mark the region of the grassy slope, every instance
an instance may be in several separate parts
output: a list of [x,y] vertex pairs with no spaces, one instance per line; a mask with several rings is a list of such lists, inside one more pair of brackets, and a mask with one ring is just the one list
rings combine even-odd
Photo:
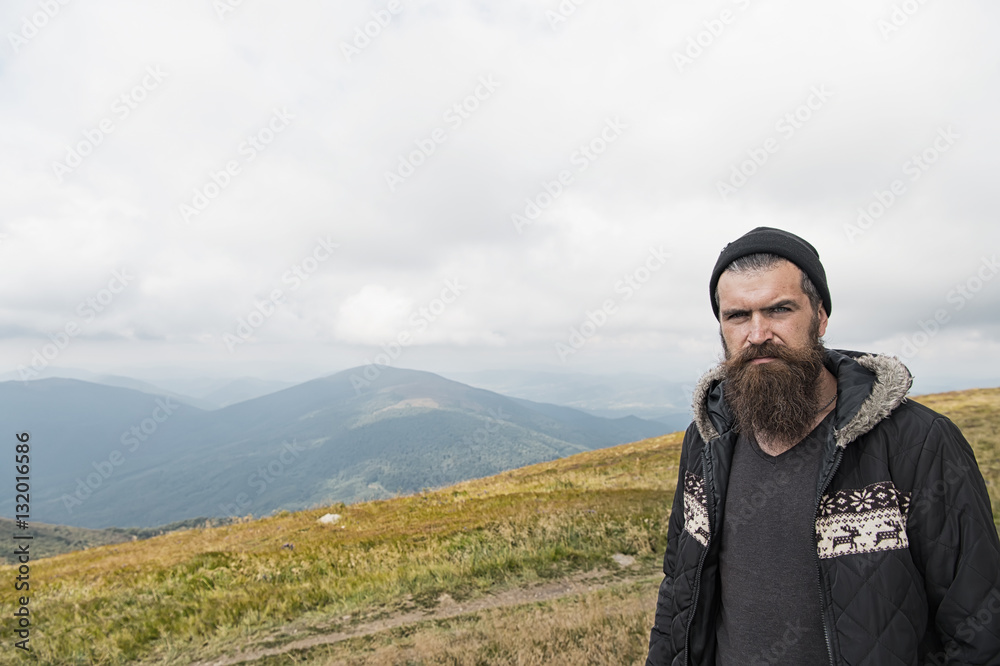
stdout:
[[[637,557],[635,572],[654,576],[663,552],[681,434],[586,453],[415,496],[301,512],[217,528],[182,531],[145,541],[109,546],[32,562],[33,652],[27,660],[10,648],[13,625],[8,610],[13,592],[8,592],[0,625],[6,644],[0,663],[30,661],[49,664],[186,663],[252,646],[281,644],[314,633],[334,631],[405,609],[433,605],[445,591],[459,601],[504,587],[516,587],[578,571],[614,567],[609,557],[617,551]],[[629,583],[552,602],[485,611],[263,660],[256,663],[444,664],[631,663],[641,660],[655,597],[655,581],[641,586]],[[996,504],[1000,473],[1000,388],[917,398],[954,418],[972,442]],[[317,524],[317,518],[330,510],[344,517],[333,526]],[[0,578],[13,579],[13,569],[4,566]]]

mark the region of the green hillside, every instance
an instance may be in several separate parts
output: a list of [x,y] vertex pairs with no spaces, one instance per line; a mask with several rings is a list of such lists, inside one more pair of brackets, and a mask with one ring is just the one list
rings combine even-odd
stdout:
[[[479,664],[641,663],[653,611],[681,435],[675,434],[585,453],[414,496],[312,510],[214,528],[179,531],[145,541],[118,544],[31,562],[31,654],[13,649],[12,589],[4,598],[2,663],[77,664],[187,664],[191,663],[316,664]],[[973,443],[996,506],[1000,479],[1000,388],[917,398],[955,419]],[[341,515],[332,525],[317,522],[327,512]],[[13,581],[15,569],[3,566],[0,576]],[[511,603],[489,605],[500,598]]]

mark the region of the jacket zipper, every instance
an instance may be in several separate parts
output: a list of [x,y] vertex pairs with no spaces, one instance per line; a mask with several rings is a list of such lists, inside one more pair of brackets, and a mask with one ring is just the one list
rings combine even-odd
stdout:
[[[706,487],[705,491],[706,499],[706,510],[709,520],[709,537],[706,541],[705,549],[700,558],[695,579],[693,601],[691,612],[685,631],[684,658],[686,664],[690,664],[690,654],[689,650],[690,636],[690,632],[693,621],[697,613],[697,605],[700,592],[700,581],[704,562],[707,557],[709,546],[711,545],[712,537],[714,532],[712,522],[713,515],[708,510],[708,502],[709,494],[707,485],[709,477],[709,459],[707,443],[703,449],[703,476]],[[714,485],[712,490],[714,494]]]
[[[818,588],[821,605],[821,619],[823,627],[825,640],[828,652],[830,666],[835,666],[834,657],[830,635],[830,629],[827,623],[827,617],[820,558],[818,554],[818,541],[816,541],[816,556]],[[844,451],[838,448],[835,454],[835,458],[833,467],[831,471],[827,476],[825,481],[817,497],[814,516],[818,516],[820,502],[831,482],[841,462]],[[814,537],[816,532],[814,526]]]

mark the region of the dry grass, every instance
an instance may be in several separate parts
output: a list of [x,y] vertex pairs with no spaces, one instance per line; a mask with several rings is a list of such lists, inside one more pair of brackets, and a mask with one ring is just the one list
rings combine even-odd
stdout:
[[586,664],[616,666],[645,663],[651,611],[656,601],[657,580],[649,579],[542,603],[529,604],[471,614],[447,620],[430,621],[366,637],[255,661],[254,666],[283,666],[292,664],[360,666],[408,665],[415,666],[548,666]]

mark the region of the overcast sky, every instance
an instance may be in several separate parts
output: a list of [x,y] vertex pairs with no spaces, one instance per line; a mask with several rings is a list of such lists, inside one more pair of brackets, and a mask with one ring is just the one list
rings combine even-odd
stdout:
[[996,182],[1000,171],[1000,6],[986,1],[849,0],[837,3],[748,0],[717,2],[561,2],[180,0],[74,2],[13,0],[0,8],[0,351],[4,371],[52,365],[150,378],[181,374],[302,380],[375,361],[442,372],[494,368],[537,368],[589,372],[644,372],[686,382],[719,360],[718,332],[706,292],[709,274],[722,246],[759,224],[787,228],[815,244],[828,273],[833,305],[827,345],[900,355],[925,389],[1000,384],[1000,236]]

